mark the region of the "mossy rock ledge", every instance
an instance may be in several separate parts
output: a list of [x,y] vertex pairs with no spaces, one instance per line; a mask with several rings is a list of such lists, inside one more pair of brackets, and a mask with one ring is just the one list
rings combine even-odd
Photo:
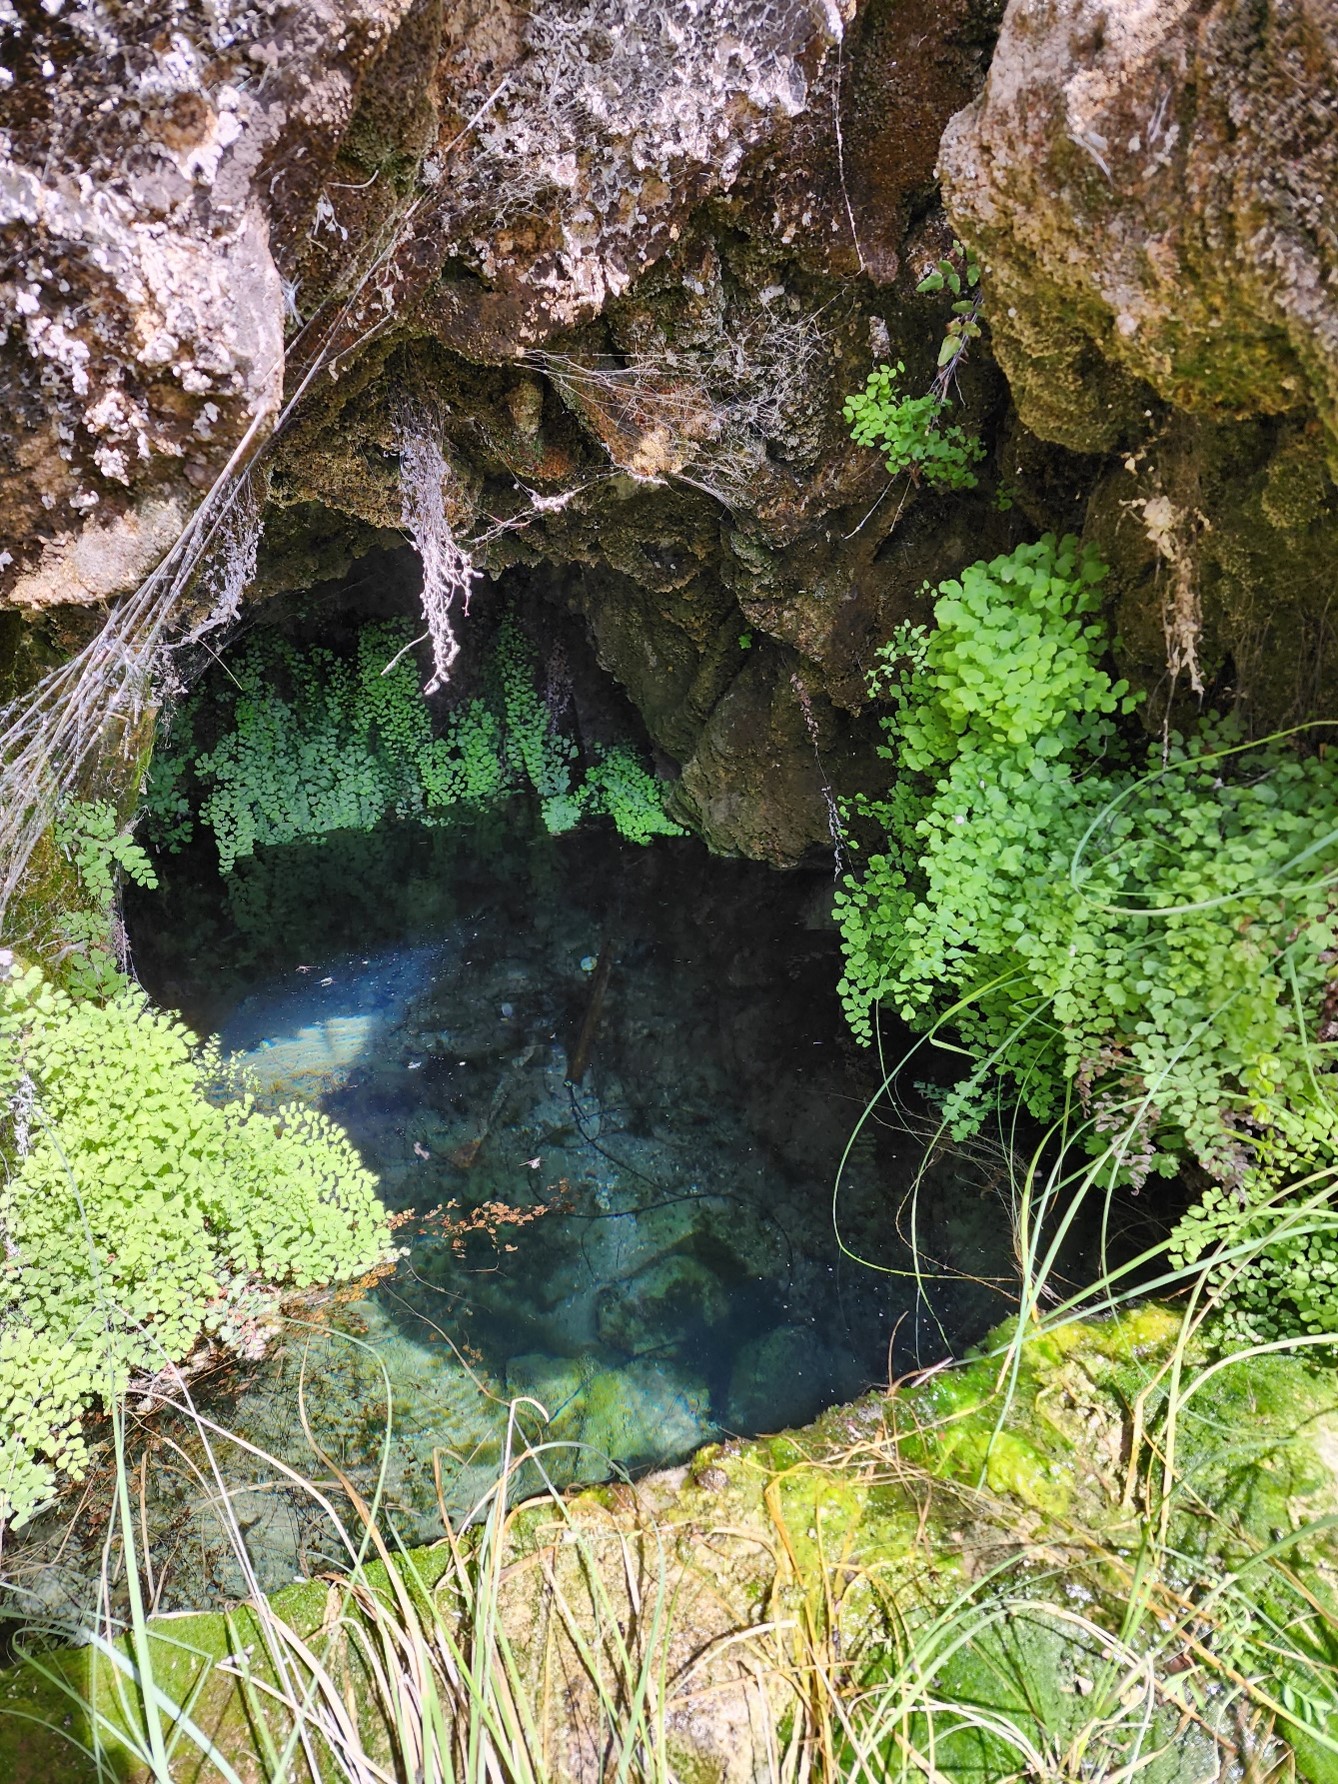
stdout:
[[[499,1572],[499,1617],[532,1717],[546,1777],[587,1781],[606,1776],[602,1713],[579,1648],[640,1658],[653,1648],[652,1707],[671,1773],[686,1784],[725,1784],[767,1776],[804,1722],[820,1668],[850,1696],[894,1673],[911,1637],[973,1603],[968,1639],[939,1641],[928,1679],[938,1699],[1007,1719],[1060,1751],[1093,1717],[1092,1695],[1117,1644],[1152,1656],[1142,1780],[1253,1776],[1242,1715],[1215,1727],[1213,1705],[1233,1667],[1230,1620],[1204,1599],[1229,1579],[1256,1580],[1249,1602],[1267,1619],[1274,1577],[1332,1614],[1338,1550],[1338,1374],[1306,1355],[1262,1355],[1218,1365],[1196,1341],[1185,1348],[1177,1315],[1153,1306],[1031,1337],[1010,1359],[1000,1334],[966,1363],[830,1412],[804,1430],[705,1448],[687,1466],[518,1507],[509,1516]],[[95,1777],[89,1722],[75,1697],[94,1701],[113,1728],[138,1715],[130,1644],[122,1640],[115,1659],[90,1648],[59,1650],[0,1674],[0,1779],[50,1784]],[[284,1717],[256,1683],[266,1683],[261,1614],[245,1604],[225,1612],[154,1618],[149,1636],[156,1680],[248,1784],[267,1776],[251,1719],[262,1702],[277,1733]],[[371,1753],[386,1745],[345,1630],[357,1610],[343,1584],[320,1579],[280,1591],[268,1604],[340,1676]],[[978,1726],[938,1736],[932,1775],[959,1781],[1021,1775]],[[453,1621],[460,1619],[459,1565],[446,1543],[400,1558]],[[1338,1765],[1313,1730],[1280,1714],[1262,1737],[1277,1759],[1279,1729],[1292,1739],[1299,1777],[1326,1784]],[[171,1763],[181,1784],[223,1776],[181,1737]],[[1161,1545],[1146,1617],[1130,1618],[1148,1568],[1147,1532],[1161,1527]],[[1168,1652],[1163,1638],[1176,1598],[1203,1608]],[[918,1737],[911,1715],[888,1735],[891,1776]],[[147,1778],[128,1753],[105,1749],[102,1777]],[[1173,1380],[1181,1403],[1168,1444],[1165,1396]],[[367,1584],[388,1596],[387,1572],[375,1563]],[[476,1529],[457,1539],[457,1553],[482,1539]]]

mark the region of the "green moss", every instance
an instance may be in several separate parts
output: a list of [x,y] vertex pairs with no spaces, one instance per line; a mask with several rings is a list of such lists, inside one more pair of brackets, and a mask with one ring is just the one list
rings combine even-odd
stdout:
[[97,809],[109,811],[120,842],[133,849],[130,836],[152,751],[154,715],[151,711],[140,716],[130,728],[111,738],[85,774],[79,798],[67,801],[63,810],[50,814],[52,821],[36,841],[20,882],[5,911],[4,940],[31,956],[66,957],[70,947],[70,918],[90,929],[87,918],[97,919],[106,937],[110,914],[82,879],[76,860],[77,849],[61,845],[58,835],[61,818],[68,822],[72,813]]
[[[1138,1504],[1157,1506],[1151,1463],[1165,1455],[1164,1394],[1180,1326],[1176,1316],[1154,1307],[1029,1338],[1012,1369],[1002,1331],[963,1367],[829,1413],[806,1431],[701,1451],[690,1473],[582,1491],[561,1512],[545,1499],[512,1515],[505,1558],[518,1590],[504,1610],[520,1654],[530,1656],[550,1566],[578,1620],[593,1626],[591,1557],[605,1552],[618,1578],[627,1554],[674,1556],[684,1571],[673,1595],[675,1639],[684,1654],[718,1638],[720,1625],[703,1620],[723,1603],[740,1630],[760,1622],[841,1644],[866,1692],[895,1677],[908,1641],[939,1642],[933,1694],[957,1710],[931,1728],[913,1705],[898,1725],[902,1738],[933,1745],[941,1778],[978,1784],[1017,1772],[1019,1744],[1047,1753],[1083,1750],[1084,1775],[1103,1776],[1140,1753],[1138,1776],[1160,1784],[1212,1774],[1214,1695],[1185,1699],[1165,1663],[1184,1639],[1210,1643],[1225,1664],[1290,1695],[1302,1777],[1324,1784],[1335,1774],[1313,1733],[1330,1713],[1312,1678],[1276,1649],[1276,1628],[1297,1627],[1295,1590],[1327,1603],[1336,1545],[1321,1521],[1338,1505],[1338,1379],[1293,1356],[1254,1357],[1204,1375],[1209,1361],[1196,1340],[1185,1348],[1165,1584],[1150,1616],[1130,1598],[1133,1558],[1152,1524],[1122,1507],[1131,1409],[1141,1394],[1154,1442],[1135,1476]],[[53,1678],[106,1703],[111,1671],[79,1652],[0,1675],[0,1776],[19,1784],[62,1784],[92,1776],[65,1736],[85,1737]],[[169,1692],[194,1693],[194,1716],[240,1761],[253,1743],[237,1680],[216,1664],[258,1637],[254,1612],[155,1622],[154,1665]],[[303,1635],[314,1638],[341,1601],[336,1588],[310,1583],[279,1594],[273,1607]],[[1143,1734],[1134,1729],[1126,1675],[1110,1662],[1111,1646],[1152,1655],[1156,1684]],[[717,1759],[674,1730],[676,1775],[713,1781]],[[450,1563],[441,1545],[407,1561],[430,1590]],[[1167,1646],[1161,1623],[1179,1593],[1189,1607],[1186,1635]],[[1262,1549],[1295,1531],[1283,1570],[1255,1565]],[[367,1585],[388,1598],[384,1568],[368,1568]],[[969,1640],[953,1624],[967,1605]],[[887,1750],[893,1776],[901,1749]]]

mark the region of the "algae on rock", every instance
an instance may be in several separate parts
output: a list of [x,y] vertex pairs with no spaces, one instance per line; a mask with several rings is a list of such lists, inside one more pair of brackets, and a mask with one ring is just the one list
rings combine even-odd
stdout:
[[[1082,1754],[1092,1776],[1129,1763],[1157,1784],[1198,1776],[1244,1779],[1284,1758],[1281,1733],[1291,1738],[1303,1778],[1330,1778],[1338,1709],[1326,1653],[1333,1628],[1338,1390],[1328,1370],[1276,1353],[1213,1366],[1176,1315],[1152,1307],[987,1348],[974,1362],[828,1414],[807,1430],[702,1450],[688,1468],[527,1504],[464,1535],[396,1562],[410,1589],[397,1597],[375,1566],[355,1594],[336,1580],[290,1588],[269,1605],[321,1657],[360,1715],[368,1750],[387,1755],[385,1712],[349,1638],[349,1619],[367,1618],[370,1592],[396,1618],[420,1588],[476,1665],[492,1664],[529,1706],[528,1753],[542,1777],[574,1781],[600,1776],[598,1755],[646,1737],[672,1775],[727,1784],[777,1774],[783,1751],[808,1745],[820,1775],[850,1775],[853,1758],[963,1784]],[[157,1677],[244,1776],[255,1768],[253,1717],[269,1672],[265,1616],[245,1608],[149,1624]],[[115,1722],[110,1658],[89,1649],[53,1654],[0,1678],[0,1763],[13,1784],[60,1784],[89,1777],[68,1692],[97,1699]],[[494,1648],[481,1654],[465,1608],[483,1570],[496,1583]],[[647,1676],[658,1681],[649,1707],[624,1695]],[[145,1775],[123,1754],[122,1776]],[[181,1776],[217,1777],[207,1764]]]

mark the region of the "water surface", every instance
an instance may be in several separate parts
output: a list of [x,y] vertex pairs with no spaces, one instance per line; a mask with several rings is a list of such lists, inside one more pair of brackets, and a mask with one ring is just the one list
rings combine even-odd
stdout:
[[[392,829],[267,852],[221,881],[202,850],[165,870],[162,892],[136,896],[128,913],[137,969],[151,993],[243,1058],[265,1098],[308,1097],[346,1127],[379,1180],[409,1255],[365,1297],[314,1309],[257,1365],[236,1368],[198,1395],[210,1418],[303,1473],[320,1475],[323,1454],[380,1501],[407,1541],[438,1534],[441,1508],[464,1516],[495,1477],[507,1441],[508,1402],[525,1396],[524,1434],[548,1443],[543,1466],[558,1483],[681,1460],[706,1440],[784,1428],[977,1337],[1005,1308],[989,1283],[1010,1273],[1006,1218],[987,1162],[940,1162],[921,1185],[922,1143],[887,1120],[869,1125],[845,1172],[834,1218],[832,1186],[854,1122],[877,1080],[875,1062],[847,1039],[837,1003],[838,951],[829,916],[832,878],[713,860],[691,839],[639,849],[597,830],[552,840],[514,811],[461,830]],[[160,1412],[145,1423],[156,1449],[145,1481],[163,1604],[204,1602],[244,1588],[218,1509],[225,1497],[265,1587],[336,1558],[314,1506],[252,1456],[222,1443],[216,1481],[191,1429]],[[52,1528],[29,1541],[28,1587],[40,1557],[49,1601],[80,1592],[75,1549],[52,1561]]]

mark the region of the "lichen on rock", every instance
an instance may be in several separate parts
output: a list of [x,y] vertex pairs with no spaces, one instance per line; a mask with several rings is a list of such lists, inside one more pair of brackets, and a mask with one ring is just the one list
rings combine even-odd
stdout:
[[[114,14],[92,3],[42,8],[43,17],[23,25],[11,6],[0,19],[2,145],[0,303],[6,326],[0,362],[13,427],[7,432],[0,523],[8,553],[8,598],[27,605],[98,599],[133,588],[160,554],[163,509],[188,513],[240,443],[271,425],[283,397],[286,241],[311,226],[341,133],[355,110],[361,73],[399,27],[408,8],[399,0],[369,0],[359,7],[279,6],[260,14],[229,8],[129,6]],[[93,581],[78,571],[76,535],[89,524],[112,536],[141,539]]]
[[1329,713],[1338,681],[1327,629],[1338,452],[1338,254],[1326,218],[1338,202],[1338,154],[1330,120],[1338,41],[1331,7],[1300,0],[1261,10],[1243,1],[1012,0],[983,91],[947,125],[939,161],[952,223],[982,260],[993,345],[1023,425],[1042,440],[1108,460],[1095,470],[1086,530],[1111,563],[1128,671],[1155,694],[1146,710],[1150,725],[1183,719],[1202,701],[1234,708],[1254,735]]
[[1322,218],[1338,199],[1338,159],[1329,114],[1338,45],[1331,9],[1307,0],[1292,0],[1263,14],[1244,0],[1137,0],[1012,0],[983,92],[945,131],[940,160],[950,212],[987,267],[996,348],[1024,420],[1038,432],[1080,451],[1105,450],[1127,440],[1150,393],[1179,408],[1219,418],[1318,412],[1328,434],[1331,465],[1338,470],[1338,300],[1334,296],[1335,244]]
[[[790,863],[828,840],[819,769],[791,684],[799,673],[839,757],[864,698],[863,655],[913,605],[924,570],[924,531],[906,563],[880,548],[918,496],[880,504],[881,472],[847,441],[839,404],[890,327],[908,358],[933,356],[913,275],[934,244],[933,156],[939,128],[978,84],[998,17],[998,0],[962,0],[903,19],[887,6],[767,0],[725,11],[679,3],[646,15],[618,0],[519,11],[508,5],[406,8],[399,0],[222,12],[180,0],[166,29],[154,9],[68,5],[21,39],[3,35],[18,83],[0,95],[13,190],[28,193],[5,231],[9,333],[0,361],[15,417],[1,516],[12,561],[0,573],[0,598],[56,629],[71,604],[111,601],[133,589],[239,447],[248,459],[283,417],[265,457],[266,534],[254,592],[318,580],[400,527],[399,444],[406,397],[437,419],[451,482],[447,519],[483,570],[524,567],[565,583],[664,749],[690,769],[682,810],[721,848]],[[781,750],[786,793],[751,830],[726,814],[713,760],[724,738],[757,789]],[[637,584],[635,621],[676,664],[672,701],[628,646],[627,577]],[[735,709],[774,689],[775,719],[762,738],[714,709],[738,681]],[[919,49],[911,77],[897,46],[912,26]],[[750,661],[724,643],[748,630],[757,641]],[[983,412],[1001,395],[986,376],[975,393]]]

